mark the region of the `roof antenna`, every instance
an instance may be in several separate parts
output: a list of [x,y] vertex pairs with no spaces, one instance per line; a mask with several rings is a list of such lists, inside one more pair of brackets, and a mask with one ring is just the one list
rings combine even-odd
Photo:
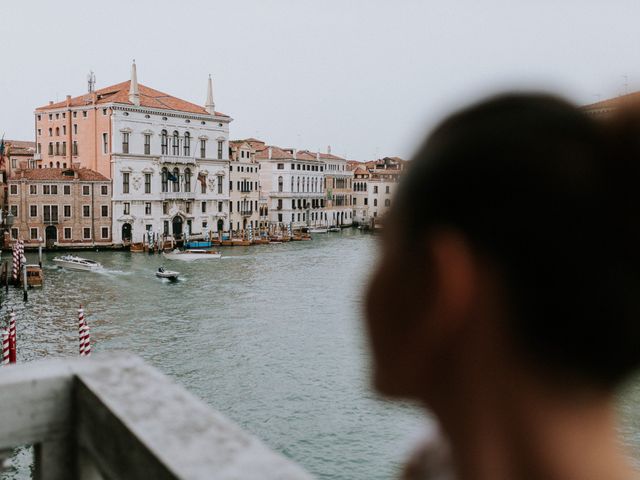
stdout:
[[624,87],[624,94],[627,95],[628,93],[628,75],[626,74],[621,76],[625,79],[625,81],[623,85]]
[[95,86],[96,80],[94,72],[91,70],[87,76],[88,88],[88,92],[91,93],[95,91]]

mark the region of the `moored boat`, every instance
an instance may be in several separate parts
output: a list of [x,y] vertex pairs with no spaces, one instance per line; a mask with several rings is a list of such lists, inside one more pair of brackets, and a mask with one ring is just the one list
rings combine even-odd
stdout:
[[98,262],[73,255],[64,255],[59,257],[56,257],[52,260],[55,264],[62,268],[73,270],[94,271],[103,269],[103,265]]
[[[27,277],[27,285],[30,287],[42,287],[44,278],[43,272],[42,268],[38,265],[26,265]],[[22,274],[20,277],[20,281],[22,284]]]
[[328,228],[328,232],[341,232],[341,228],[336,226],[335,226]]
[[222,254],[214,250],[191,249],[181,250],[175,249],[174,251],[162,253],[166,258],[172,260],[187,260],[185,261],[204,259],[217,259],[221,258]]
[[164,279],[167,279],[171,281],[177,281],[180,274],[179,272],[175,271],[167,270],[163,267],[159,267],[157,271],[155,273],[156,277]]
[[312,234],[323,234],[327,233],[329,229],[326,227],[313,227],[309,228],[308,232]]

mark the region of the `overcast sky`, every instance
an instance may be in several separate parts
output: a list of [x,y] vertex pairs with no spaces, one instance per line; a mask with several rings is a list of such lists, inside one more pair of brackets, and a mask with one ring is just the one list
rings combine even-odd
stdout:
[[129,79],[131,59],[136,58],[140,83],[199,104],[205,104],[207,74],[213,75],[216,109],[232,116],[231,138],[258,137],[274,145],[324,150],[331,144],[333,152],[359,160],[396,155],[408,158],[431,126],[454,108],[477,97],[506,88],[536,88],[554,91],[584,104],[640,88],[640,1],[553,0],[519,1],[318,0],[88,1],[56,1],[2,0],[0,4],[0,53],[0,133],[14,139],[33,139],[33,109],[50,101],[85,93],[87,71],[95,71],[99,88]]

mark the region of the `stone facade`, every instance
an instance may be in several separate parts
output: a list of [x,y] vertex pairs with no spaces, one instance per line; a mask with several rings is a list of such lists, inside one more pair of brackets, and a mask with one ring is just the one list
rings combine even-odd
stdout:
[[109,179],[99,173],[83,168],[61,169],[32,169],[25,168],[15,170],[13,176],[8,179],[7,186],[8,209],[14,216],[14,223],[10,233],[13,239],[23,239],[27,245],[45,241],[47,246],[78,247],[106,246],[112,244],[111,183]]
[[255,230],[259,227],[260,214],[259,210],[260,188],[260,163],[255,160],[256,149],[254,145],[263,146],[265,144],[254,139],[249,139],[230,142],[229,166],[230,212],[231,229],[237,232],[245,232],[250,223]]

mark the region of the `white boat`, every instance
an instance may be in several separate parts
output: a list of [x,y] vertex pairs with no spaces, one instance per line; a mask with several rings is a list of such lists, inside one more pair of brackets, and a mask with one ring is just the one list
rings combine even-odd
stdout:
[[56,257],[52,260],[55,264],[62,268],[73,270],[94,271],[103,269],[103,265],[98,262],[73,255],[64,255],[59,257]]
[[202,259],[217,259],[221,258],[222,254],[214,250],[192,249],[180,250],[176,249],[168,253],[162,253],[166,258],[172,260],[183,260],[188,261]]
[[167,279],[171,281],[177,281],[180,274],[179,272],[175,271],[167,270],[163,267],[159,267],[159,268],[155,273],[156,277],[164,279]]
[[327,231],[329,231],[327,227],[311,227],[313,228],[309,228],[308,232],[314,234],[324,234],[329,232]]
[[341,228],[339,227],[333,226],[335,227],[331,227],[327,230],[330,232],[341,232]]

